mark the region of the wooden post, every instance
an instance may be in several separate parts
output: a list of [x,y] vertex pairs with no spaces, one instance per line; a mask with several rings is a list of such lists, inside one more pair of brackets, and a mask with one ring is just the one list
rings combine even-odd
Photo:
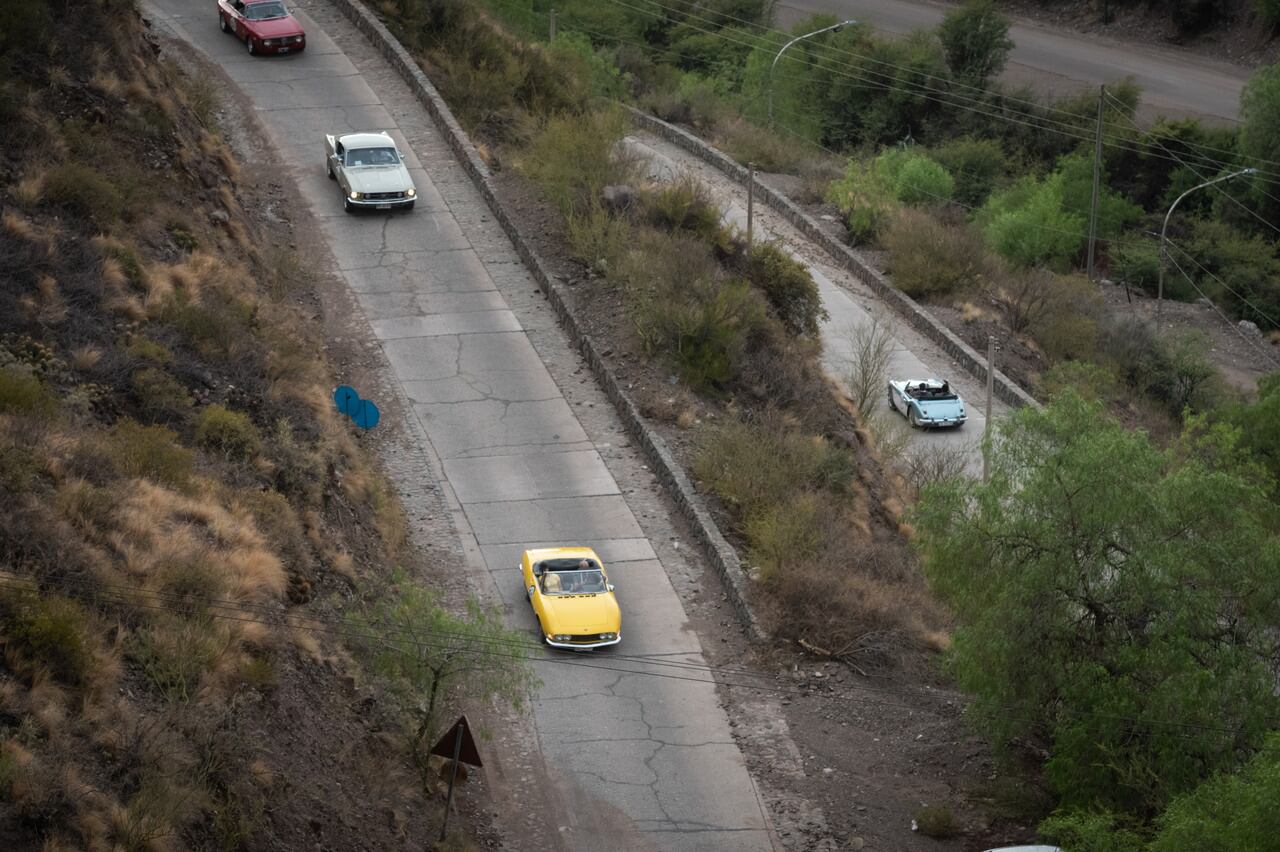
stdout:
[[988,481],[989,475],[989,438],[993,416],[994,359],[996,343],[995,335],[989,335],[987,357],[986,395],[985,420],[982,451],[983,459],[982,479],[984,483]]
[[1105,86],[1100,86],[1097,113],[1097,119],[1093,168],[1093,177],[1089,226],[1087,258],[1087,278],[1092,284],[1095,280],[1095,251],[1097,234],[1101,188],[1100,183],[1102,159],[1103,125],[1105,94]]
[[557,11],[554,7],[549,10],[549,41],[554,43],[557,33]]
[[447,795],[445,812],[439,839],[441,843],[445,841],[448,821],[451,804],[465,728],[465,724],[460,723],[457,727],[453,753],[453,761]]
[[755,177],[755,170],[754,163],[747,163],[748,175],[747,222],[747,248],[748,258],[752,254],[753,246],[754,191]]

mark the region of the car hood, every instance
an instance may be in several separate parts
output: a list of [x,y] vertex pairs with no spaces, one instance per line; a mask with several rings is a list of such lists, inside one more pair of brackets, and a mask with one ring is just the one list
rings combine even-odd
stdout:
[[955,419],[964,415],[965,411],[962,400],[912,400],[923,417],[930,419]]
[[290,16],[258,21],[246,21],[247,26],[258,36],[262,38],[274,38],[297,35],[302,35],[303,31],[297,21]]
[[548,633],[588,633],[619,632],[621,620],[620,609],[612,592],[589,595],[543,596],[544,627]]
[[404,191],[413,186],[408,170],[401,164],[391,165],[347,167],[346,176],[352,190],[367,193]]

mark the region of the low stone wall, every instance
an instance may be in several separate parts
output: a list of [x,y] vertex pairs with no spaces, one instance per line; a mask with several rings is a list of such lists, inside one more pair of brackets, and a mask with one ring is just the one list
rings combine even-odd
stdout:
[[586,361],[599,384],[613,404],[631,438],[637,442],[653,470],[693,530],[707,559],[723,579],[728,597],[753,642],[769,638],[747,602],[748,580],[736,553],[719,530],[705,504],[661,437],[648,427],[570,311],[561,288],[531,245],[524,239],[494,191],[489,170],[435,87],[395,37],[359,0],[332,0],[339,10],[356,25],[407,82],[439,128],[556,313],[561,324]]
[[[846,245],[822,229],[815,220],[784,195],[756,179],[754,194],[768,206],[785,217],[808,238],[822,247],[838,265],[852,273],[915,328],[940,346],[964,368],[985,383],[987,376],[986,359],[926,311],[910,297],[896,288],[880,273],[869,266]],[[749,178],[748,170],[730,157],[687,131],[634,108],[628,107],[637,125],[688,151],[745,186]],[[997,369],[994,376],[993,391],[1002,401],[1013,406],[1040,406],[1028,393]]]

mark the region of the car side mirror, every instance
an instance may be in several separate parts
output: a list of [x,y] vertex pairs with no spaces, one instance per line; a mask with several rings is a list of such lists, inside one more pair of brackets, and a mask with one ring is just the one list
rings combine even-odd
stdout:
[[607,586],[608,592],[613,592],[615,589],[615,585],[611,583],[607,584]]

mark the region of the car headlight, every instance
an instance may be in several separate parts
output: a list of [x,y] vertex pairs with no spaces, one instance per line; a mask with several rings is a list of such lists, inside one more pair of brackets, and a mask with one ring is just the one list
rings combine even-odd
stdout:
[[358,200],[363,196],[360,192],[352,190],[349,194],[350,199],[354,200]]
[[553,641],[557,641],[564,642],[571,641],[573,637],[567,634],[556,634],[551,637]]
[[599,633],[599,637],[604,640],[611,640],[617,638],[617,634],[611,632]]
[[416,193],[416,189],[410,187],[406,192],[406,197],[411,197],[409,198],[415,197]]

